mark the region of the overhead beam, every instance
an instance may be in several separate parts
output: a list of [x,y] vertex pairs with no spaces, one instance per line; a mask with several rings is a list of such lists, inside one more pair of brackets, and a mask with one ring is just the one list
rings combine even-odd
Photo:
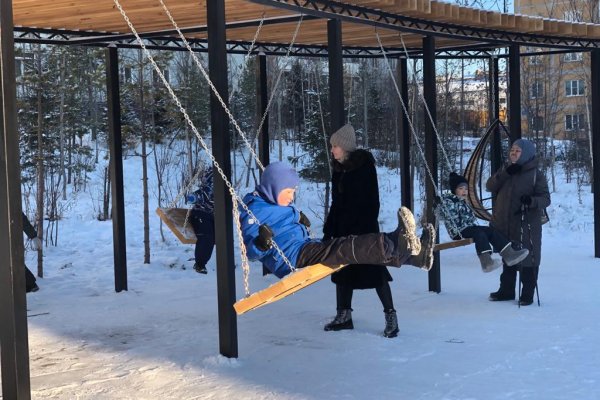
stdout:
[[579,37],[553,36],[528,32],[520,32],[468,26],[429,20],[396,14],[377,9],[329,0],[304,0],[300,2],[296,0],[248,0],[255,3],[329,19],[335,18],[345,21],[388,29],[417,34],[471,41],[494,43],[507,45],[516,44],[527,46],[561,48],[600,48],[600,39],[592,39]]

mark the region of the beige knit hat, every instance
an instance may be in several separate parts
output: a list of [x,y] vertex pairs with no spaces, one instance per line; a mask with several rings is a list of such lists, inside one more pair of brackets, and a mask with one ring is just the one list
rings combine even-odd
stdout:
[[351,152],[356,150],[356,137],[354,128],[350,124],[346,124],[339,129],[334,133],[330,136],[330,142],[332,146],[337,146],[347,152]]

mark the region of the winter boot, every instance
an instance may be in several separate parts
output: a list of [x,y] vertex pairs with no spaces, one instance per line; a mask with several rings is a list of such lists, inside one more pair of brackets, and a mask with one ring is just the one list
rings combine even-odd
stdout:
[[390,338],[396,337],[399,331],[396,311],[392,309],[385,311],[385,317],[386,325],[383,333],[383,337]]
[[354,329],[353,324],[352,317],[351,313],[352,309],[340,309],[342,310],[337,310],[337,314],[333,320],[329,323],[324,326],[324,331],[337,331],[341,330]]
[[434,254],[434,248],[436,237],[436,233],[435,229],[432,224],[428,223],[423,227],[423,231],[420,240],[421,250],[418,255],[411,256],[407,261],[407,264],[411,265],[416,266],[426,271],[430,271],[433,265]]
[[512,293],[505,291],[503,291],[501,287],[498,291],[490,293],[489,298],[490,301],[507,301],[514,300],[515,296],[514,292]]
[[500,267],[500,263],[496,262],[496,260],[492,259],[491,254],[493,253],[490,251],[485,251],[478,255],[481,265],[482,270],[485,274],[486,273],[490,272]]
[[[418,255],[421,250],[421,243],[417,235],[416,230],[416,224],[414,216],[412,212],[406,207],[402,206],[398,212],[398,220],[399,224],[398,228],[404,232],[404,237],[408,245],[408,249],[412,255]],[[402,226],[405,229],[401,229]]]
[[207,270],[205,265],[200,265],[199,263],[195,263],[193,267],[196,272],[203,274],[207,274]]
[[509,242],[500,252],[504,262],[508,266],[513,266],[521,262],[527,257],[529,253],[529,249],[514,250]]

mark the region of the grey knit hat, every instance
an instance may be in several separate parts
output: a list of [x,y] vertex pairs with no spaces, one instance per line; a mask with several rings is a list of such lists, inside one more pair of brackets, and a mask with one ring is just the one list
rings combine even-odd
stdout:
[[356,150],[356,136],[354,128],[350,124],[346,124],[339,129],[334,133],[330,136],[330,142],[332,146],[337,146],[347,152],[351,152]]

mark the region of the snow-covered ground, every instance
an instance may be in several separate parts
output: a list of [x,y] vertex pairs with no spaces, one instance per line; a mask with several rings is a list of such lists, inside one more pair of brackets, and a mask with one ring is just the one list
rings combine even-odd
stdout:
[[[36,399],[373,399],[515,400],[600,399],[599,298],[600,260],[594,258],[592,197],[587,187],[580,205],[573,185],[560,177],[556,192],[552,193],[551,222],[544,227],[543,254],[539,285],[542,306],[517,307],[515,302],[489,303],[487,295],[498,288],[499,271],[483,275],[472,245],[442,252],[442,293],[428,292],[427,273],[412,267],[391,268],[393,294],[401,328],[398,338],[388,339],[381,337],[385,319],[375,290],[355,291],[353,306],[354,331],[324,332],[322,327],[335,313],[335,288],[328,278],[277,303],[238,317],[239,359],[229,359],[219,355],[215,257],[210,262],[208,276],[192,271],[193,246],[180,244],[168,231],[166,244],[160,241],[157,216],[151,212],[151,264],[143,264],[141,174],[139,157],[125,160],[127,253],[129,292],[114,293],[112,223],[96,221],[89,194],[79,194],[60,226],[58,247],[45,248],[45,278],[38,280],[41,291],[27,295],[32,396]],[[384,231],[395,228],[399,196],[399,179],[396,172],[381,168],[379,174],[382,205],[380,220]],[[323,188],[303,181],[297,203],[311,218],[318,236],[323,223],[316,214]],[[262,278],[260,265],[253,265],[249,283],[253,292],[275,281],[273,276]],[[243,297],[242,270],[236,270],[238,298]],[[35,255],[30,251],[26,261],[35,270]]]

